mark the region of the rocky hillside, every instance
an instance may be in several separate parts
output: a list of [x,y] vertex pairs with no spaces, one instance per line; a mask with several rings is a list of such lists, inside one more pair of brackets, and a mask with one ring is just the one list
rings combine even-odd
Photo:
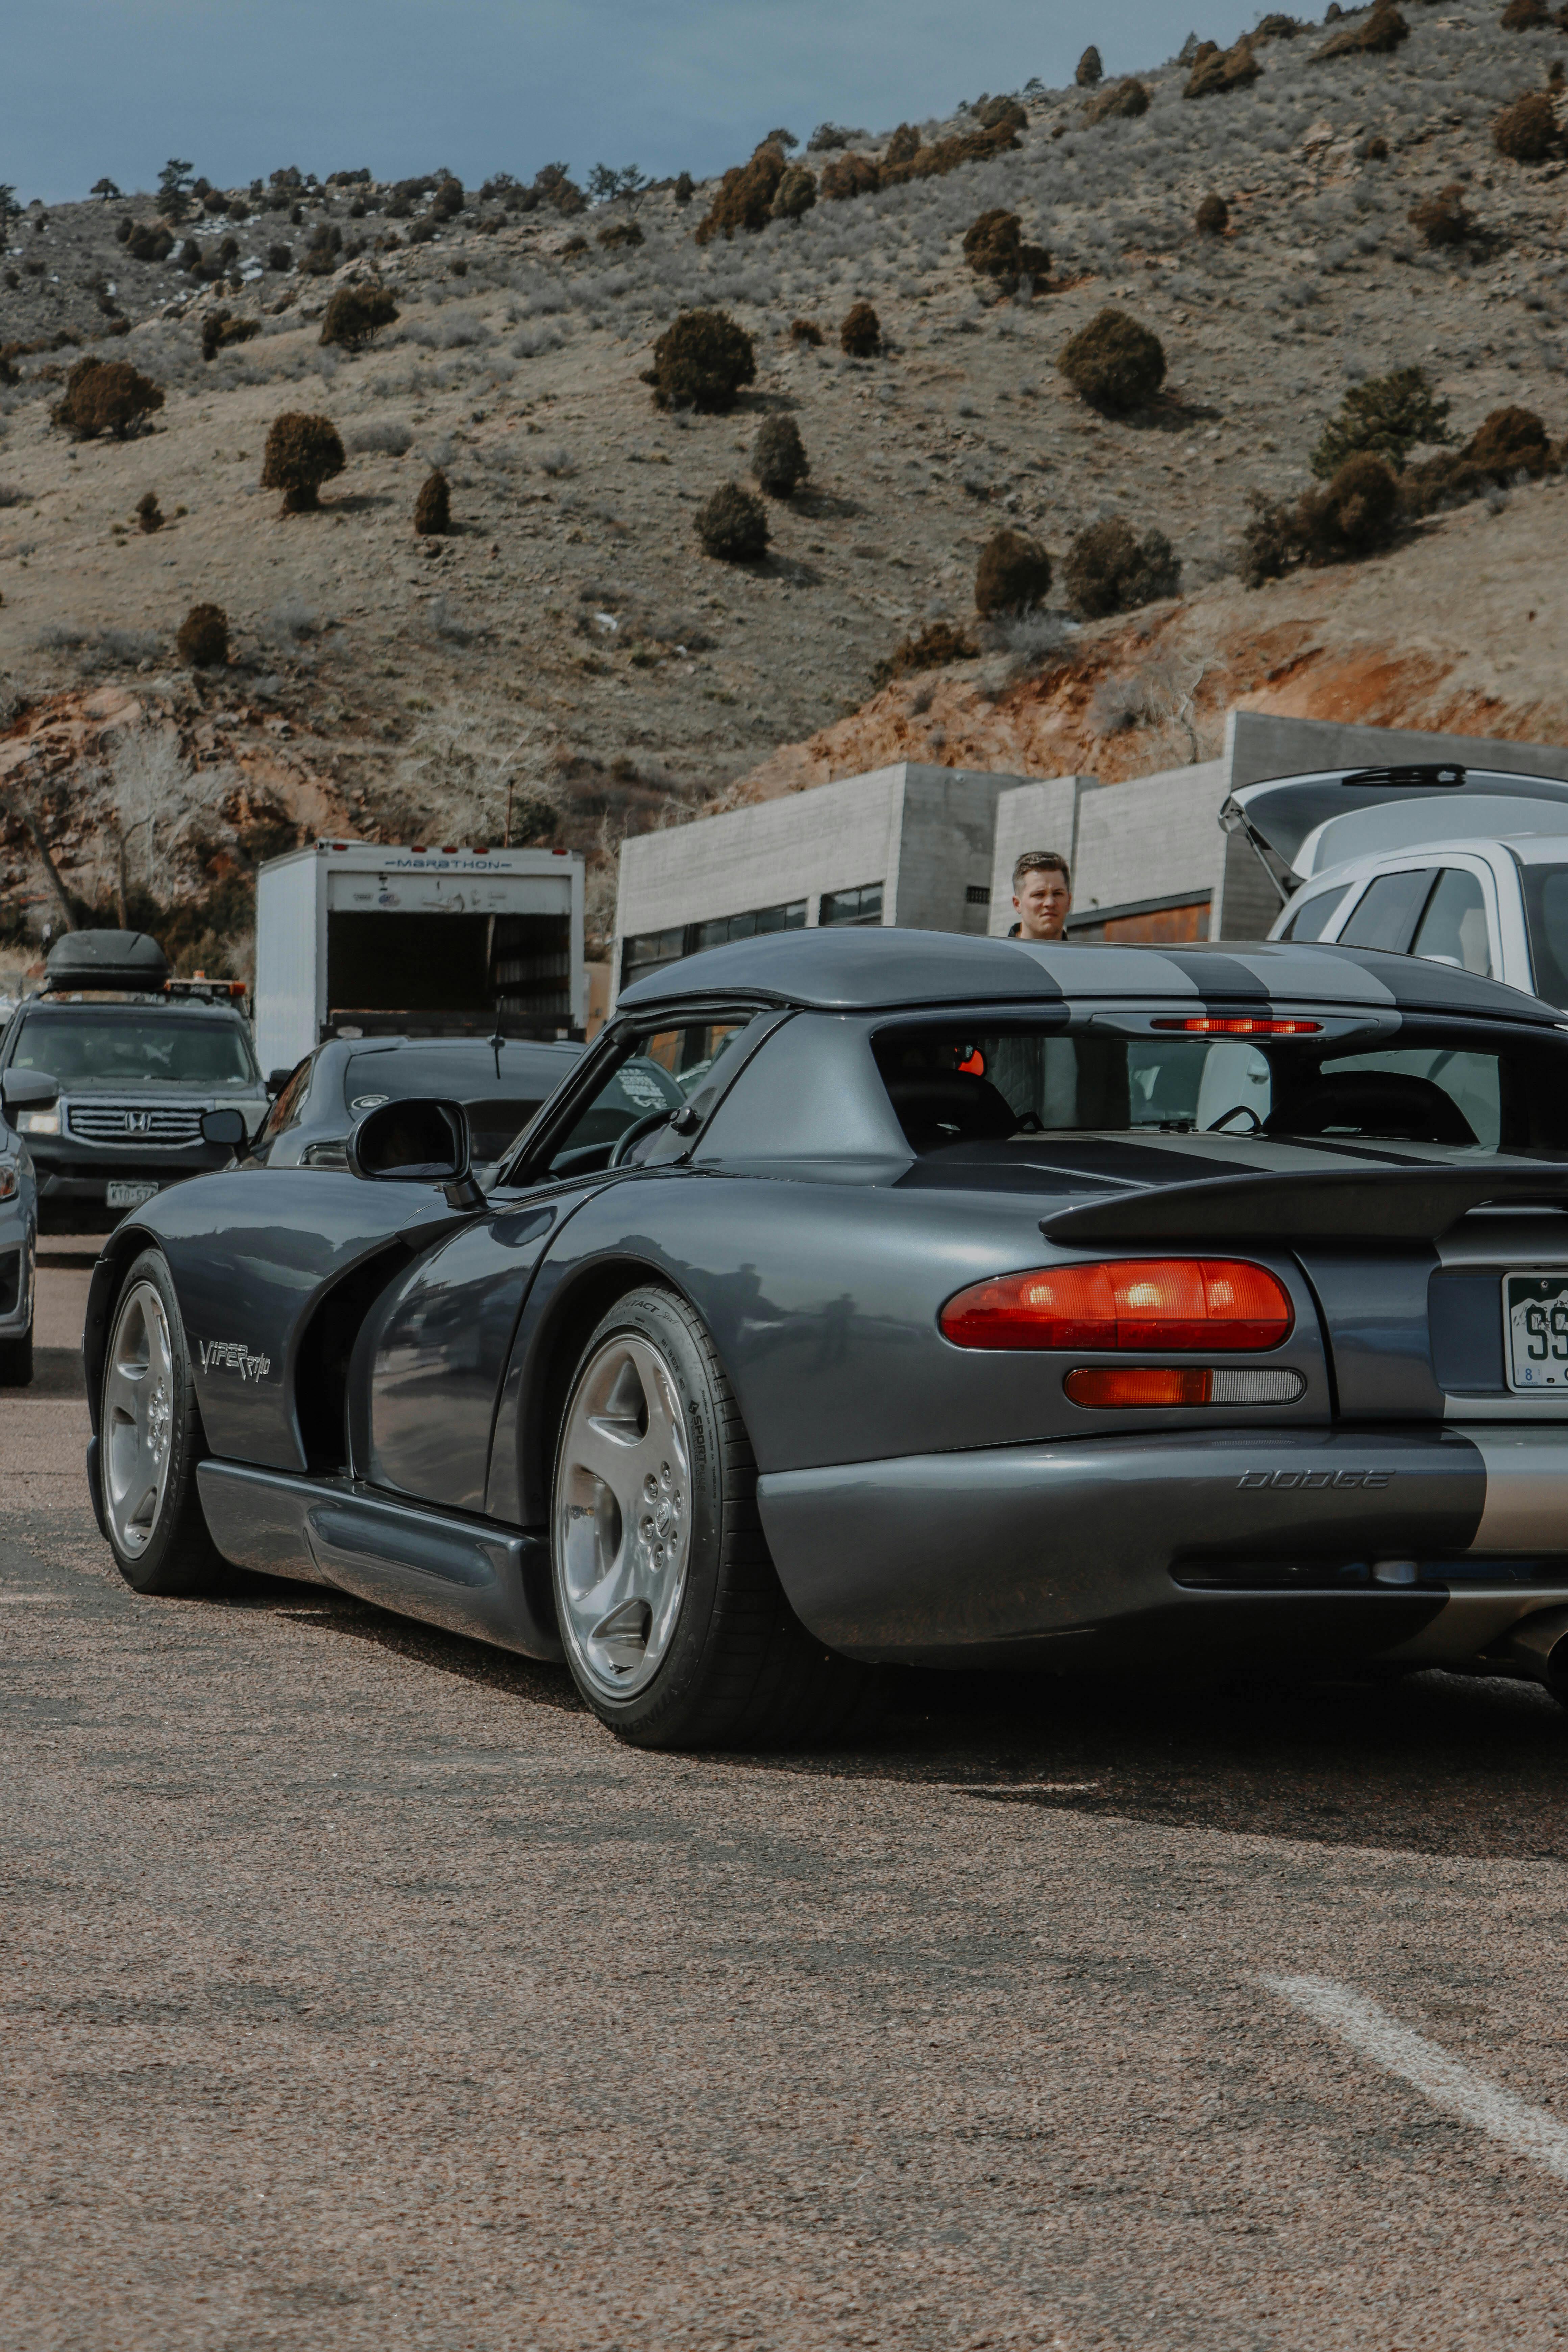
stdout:
[[[797,154],[816,201],[791,218],[778,192],[787,144],[742,187],[667,185],[589,205],[552,169],[530,184],[304,180],[197,190],[167,231],[152,197],[108,195],[12,219],[0,307],[0,793],[5,810],[0,921],[16,949],[59,904],[40,845],[78,906],[175,908],[188,961],[243,932],[253,864],[301,829],[499,841],[550,837],[590,851],[603,924],[621,832],[900,755],[1124,775],[1206,751],[1228,702],[1559,738],[1567,622],[1552,587],[1566,495],[1555,474],[1503,470],[1399,520],[1378,553],[1244,586],[1238,553],[1253,493],[1292,501],[1347,391],[1402,367],[1423,369],[1456,448],[1502,406],[1538,415],[1553,447],[1564,430],[1564,156],[1552,93],[1534,162],[1499,152],[1494,119],[1523,91],[1547,92],[1568,40],[1537,5],[1414,5],[1317,26],[1272,16],[1234,51],[1170,62],[1116,87],[1026,88],[880,137],[822,130]],[[657,340],[684,310],[723,308],[753,340],[755,376],[724,414],[657,405],[645,378]],[[1087,528],[1114,516],[1166,537],[1181,593],[1086,622],[1061,558]],[[811,466],[793,497],[767,499],[767,552],[733,562],[705,552],[694,523],[716,488],[750,478],[760,425],[793,417]],[[1088,405],[1058,365],[1068,341],[1110,305],[1159,337],[1164,382],[1125,414]],[[289,513],[260,479],[269,428],[286,410],[330,417],[346,457],[313,511]],[[125,437],[74,438],[51,419],[82,356],[131,363],[163,397]],[[1033,534],[1057,561],[1043,607],[976,631],[976,558],[1000,526]],[[321,340],[329,300],[344,287],[384,291],[396,315],[360,350]],[[1016,215],[1029,268],[981,275],[965,260],[964,232],[994,210]],[[192,667],[175,637],[198,603],[227,615],[227,659]],[[450,530],[416,533],[416,497],[434,467],[450,482]],[[860,358],[840,349],[841,322],[859,301],[876,310],[879,347]],[[936,621],[919,669],[878,669]],[[1217,194],[1225,225],[1199,230],[1199,204]]]

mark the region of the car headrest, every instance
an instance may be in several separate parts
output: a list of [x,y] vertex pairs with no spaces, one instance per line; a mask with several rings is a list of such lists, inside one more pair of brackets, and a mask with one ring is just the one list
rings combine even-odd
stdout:
[[907,1138],[915,1151],[928,1150],[958,1141],[1006,1139],[1017,1132],[1018,1119],[998,1089],[984,1077],[958,1071],[891,1078],[888,1092]]
[[1407,1073],[1361,1071],[1326,1076],[1287,1096],[1265,1123],[1270,1135],[1321,1136],[1339,1129],[1356,1134],[1441,1145],[1473,1146],[1479,1139],[1454,1098],[1432,1079]]

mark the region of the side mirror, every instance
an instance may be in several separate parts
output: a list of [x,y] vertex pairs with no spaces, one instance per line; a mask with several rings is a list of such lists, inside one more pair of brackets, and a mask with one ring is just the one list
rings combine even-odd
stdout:
[[455,1208],[478,1206],[485,1197],[471,1175],[471,1148],[468,1115],[462,1104],[456,1101],[417,1098],[387,1102],[368,1113],[352,1132],[347,1144],[348,1165],[355,1176],[370,1181],[437,1184],[445,1188],[448,1203]]
[[0,1079],[0,1097],[7,1112],[23,1108],[40,1108],[53,1107],[58,1100],[60,1089],[58,1080],[49,1073],[13,1069],[5,1072]]
[[243,1113],[237,1108],[221,1108],[204,1111],[200,1118],[200,1130],[204,1140],[209,1143],[237,1149],[247,1141],[247,1129]]
[[274,1099],[284,1091],[293,1075],[292,1068],[280,1067],[273,1069],[268,1076],[266,1081],[266,1091],[269,1098]]

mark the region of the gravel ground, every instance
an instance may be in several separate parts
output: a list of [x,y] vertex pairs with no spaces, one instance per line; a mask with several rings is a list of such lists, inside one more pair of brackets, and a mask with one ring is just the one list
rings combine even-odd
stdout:
[[[1331,1976],[1526,2101],[1568,2118],[1563,1720],[1533,1688],[1427,1675],[1397,1689],[1068,1692],[997,1678],[903,1684],[883,1732],[860,1751],[804,1759],[646,1758],[616,1747],[555,1675],[301,1587],[238,1576],[212,1601],[144,1601],[120,1584],[85,1507],[79,1466],[86,1415],[63,1356],[44,1358],[46,1391],[0,1403],[0,1871],[4,1924],[0,2234],[5,2341],[36,2352],[91,2347],[779,2347],[1538,2346],[1561,2341],[1563,2183],[1351,2052],[1261,1982],[1267,1973]],[[86,1276],[58,1262],[43,1274],[46,1337],[64,1349]]]

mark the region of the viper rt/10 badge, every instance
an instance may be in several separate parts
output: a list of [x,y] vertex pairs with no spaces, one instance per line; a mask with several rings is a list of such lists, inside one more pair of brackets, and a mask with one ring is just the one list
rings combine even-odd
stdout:
[[243,1381],[258,1381],[265,1378],[270,1370],[270,1358],[264,1354],[253,1353],[244,1342],[225,1340],[198,1341],[201,1367],[204,1371],[237,1371]]

